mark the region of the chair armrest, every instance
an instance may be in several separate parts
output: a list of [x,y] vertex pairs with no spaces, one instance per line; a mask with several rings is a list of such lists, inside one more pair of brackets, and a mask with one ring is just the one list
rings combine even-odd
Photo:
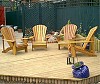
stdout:
[[31,36],[30,35],[29,40],[33,40],[31,39],[35,38],[35,36]]
[[30,38],[20,38],[23,40],[28,40]]
[[83,35],[77,34],[76,33],[75,38],[69,40],[79,41],[82,40],[86,40],[86,37],[81,36]]
[[95,41],[85,41],[83,40],[79,41],[75,41],[69,40],[65,42],[70,44],[75,43],[84,43],[93,42]]
[[86,40],[86,38],[74,38],[70,40],[75,41]]
[[76,34],[76,35],[75,39],[78,40],[85,40],[87,38],[79,34]]
[[57,36],[64,36],[64,34],[60,34]]
[[14,40],[10,40],[2,39],[3,41],[14,42],[16,41]]

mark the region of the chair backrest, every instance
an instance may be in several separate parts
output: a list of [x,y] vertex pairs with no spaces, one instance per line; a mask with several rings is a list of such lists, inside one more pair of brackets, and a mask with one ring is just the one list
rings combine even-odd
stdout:
[[[90,30],[86,38],[86,41],[90,41],[97,29],[97,26],[96,26],[91,29]],[[82,48],[85,49],[87,45],[89,42],[85,42],[87,43],[84,43]]]
[[67,40],[75,38],[76,30],[77,30],[77,26],[73,24],[68,24],[63,27],[64,31],[64,40]]
[[46,35],[47,27],[44,25],[37,25],[33,27],[33,33],[35,37],[35,40],[38,41],[42,41],[46,40]]
[[[12,27],[8,28],[9,27],[2,27],[1,30],[1,32],[5,40],[9,40],[16,41],[15,34],[14,36],[14,31]],[[7,41],[10,47],[11,45],[12,47],[12,43],[8,41]]]

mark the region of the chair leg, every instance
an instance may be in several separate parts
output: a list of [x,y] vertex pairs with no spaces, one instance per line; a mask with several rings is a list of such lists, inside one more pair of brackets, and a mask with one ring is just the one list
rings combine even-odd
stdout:
[[6,53],[10,50],[12,50],[11,46],[10,48],[9,46],[8,48],[2,51],[2,53]]
[[32,46],[32,52],[33,50],[33,44]]
[[25,48],[25,52],[28,52],[27,47]]
[[16,47],[16,43],[14,41],[13,46],[13,53],[15,56],[17,51]]
[[72,57],[76,57],[76,55],[75,44],[71,44],[71,51]]
[[60,44],[58,44],[58,50],[60,50]]

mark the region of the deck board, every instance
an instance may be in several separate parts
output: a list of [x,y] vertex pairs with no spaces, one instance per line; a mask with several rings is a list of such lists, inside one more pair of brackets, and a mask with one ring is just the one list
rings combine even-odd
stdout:
[[[33,51],[32,52],[30,48],[27,49],[29,49],[28,53],[24,53],[24,51],[20,51],[15,57],[12,53],[13,52],[3,53],[0,52],[0,60],[1,58],[0,65],[1,69],[0,70],[0,74],[4,75],[25,76],[35,77],[52,78],[67,79],[71,79],[76,80],[76,78],[73,78],[71,65],[67,65],[66,60],[68,50],[67,49],[63,49],[59,50],[57,48],[57,43],[49,43],[48,46],[48,50],[42,49],[44,50],[37,49]],[[100,53],[97,53],[97,57],[91,57],[85,56],[82,54],[78,53],[77,56],[78,54],[77,58],[78,56],[78,61],[84,61],[85,64],[89,67],[90,71],[90,77],[98,75],[100,75],[100,56],[99,58]],[[28,46],[31,47],[31,46],[32,45]],[[76,57],[75,60],[77,59]]]

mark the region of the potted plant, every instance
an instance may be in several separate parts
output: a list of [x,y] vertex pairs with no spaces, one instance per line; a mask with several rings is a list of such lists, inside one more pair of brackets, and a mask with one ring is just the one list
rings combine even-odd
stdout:
[[89,68],[85,65],[84,66],[84,62],[80,61],[81,62],[78,62],[72,65],[72,70],[73,68],[72,74],[73,72],[73,77],[78,78],[86,78],[90,76],[89,72]]

